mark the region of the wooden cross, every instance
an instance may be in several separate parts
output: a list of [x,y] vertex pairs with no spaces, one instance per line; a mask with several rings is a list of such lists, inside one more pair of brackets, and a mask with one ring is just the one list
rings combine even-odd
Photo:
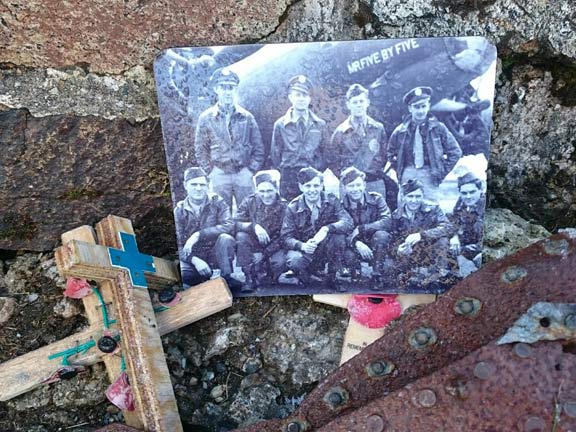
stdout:
[[[156,289],[171,287],[180,280],[176,265],[172,262],[142,254],[138,251],[131,222],[127,219],[110,216],[95,225],[100,244],[97,244],[95,231],[87,225],[61,235],[63,246],[56,250],[56,260],[59,271],[63,277],[80,277],[98,282],[98,289],[91,295],[82,298],[90,325],[88,329],[57,342],[1,364],[0,369],[0,401],[5,401],[40,386],[60,368],[63,357],[66,365],[85,366],[104,361],[111,382],[117,379],[125,365],[135,400],[135,411],[123,411],[127,425],[148,431],[181,431],[182,427],[162,346],[160,336],[231,306],[232,296],[223,279],[215,279],[181,293],[181,302],[156,314],[146,286]],[[122,356],[101,351],[97,346],[104,333],[113,339],[120,339]]]
[[[370,328],[363,325],[355,320],[351,317],[345,334],[343,346],[341,354],[340,365],[341,365],[356,355],[364,348],[383,336],[386,327],[380,328]],[[432,294],[403,294],[397,296],[397,300],[401,307],[402,314],[410,307],[416,305],[430,303],[436,300],[436,295]],[[352,296],[351,294],[322,294],[320,295],[314,295],[313,299],[318,302],[347,309]]]

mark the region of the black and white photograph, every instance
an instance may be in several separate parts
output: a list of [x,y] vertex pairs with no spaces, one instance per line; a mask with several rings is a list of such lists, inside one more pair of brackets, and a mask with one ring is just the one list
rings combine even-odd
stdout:
[[235,297],[276,295],[408,293],[442,293],[481,266],[488,157],[496,70],[496,48],[482,37],[450,37],[181,48],[166,49],[156,60],[154,68],[170,180],[182,278],[186,288],[216,277],[224,277]]

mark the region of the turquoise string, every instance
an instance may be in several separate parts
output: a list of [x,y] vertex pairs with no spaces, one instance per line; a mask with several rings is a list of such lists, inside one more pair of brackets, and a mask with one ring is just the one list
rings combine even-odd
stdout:
[[98,299],[102,312],[104,325],[107,330],[111,326],[109,325],[116,323],[116,320],[109,320],[107,310],[107,308],[103,298],[98,288],[96,287],[92,287],[93,291],[96,295]]
[[[74,348],[72,348],[53,354],[48,357],[49,361],[50,360],[63,356],[62,365],[66,366],[70,366],[68,359],[72,356],[78,354],[84,354],[93,347],[96,346],[96,342],[93,340],[91,340]],[[109,320],[107,309],[106,305],[102,296],[98,288],[94,286],[92,289],[94,293],[97,297],[99,302],[102,313],[104,326],[107,330],[110,326],[110,325],[116,323],[116,320]],[[122,358],[123,371],[125,367],[124,363],[124,359]],[[119,341],[119,335],[115,337]]]
[[89,340],[89,341],[75,347],[53,354],[48,357],[49,361],[59,357],[63,357],[62,365],[66,366],[70,365],[68,361],[69,357],[78,354],[83,354],[96,345],[96,342],[93,340]]

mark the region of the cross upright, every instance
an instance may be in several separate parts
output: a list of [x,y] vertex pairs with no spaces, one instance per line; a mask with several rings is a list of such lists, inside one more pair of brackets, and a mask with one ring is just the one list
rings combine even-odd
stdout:
[[[365,319],[368,314],[377,314],[381,312],[378,301],[382,296],[377,295],[371,296],[355,296],[348,294],[319,294],[312,297],[314,301],[346,309],[348,309],[351,315],[349,320],[344,339],[340,360],[340,366],[355,356],[367,346],[371,344],[384,335],[386,327],[370,327],[353,316],[355,315],[351,309],[351,301],[361,297],[365,297],[367,301],[361,307]],[[436,295],[432,294],[401,294],[396,297],[395,302],[398,309],[398,314],[402,313],[412,306],[430,303],[436,300]],[[374,302],[372,305],[370,299]]]
[[[111,382],[115,381],[125,369],[134,395],[135,411],[123,410],[126,424],[147,431],[178,431],[182,430],[168,369],[166,364],[160,336],[230,306],[232,302],[231,294],[222,278],[215,279],[181,293],[179,304],[171,303],[155,310],[147,288],[162,289],[179,283],[179,274],[175,263],[140,253],[137,248],[133,229],[130,220],[109,215],[96,225],[96,233],[90,226],[83,226],[62,235],[62,246],[56,250],[56,261],[61,276],[84,278],[99,283],[93,294],[82,298],[90,327],[84,331],[4,363],[0,364],[0,400],[7,400],[46,383],[67,378],[77,369],[103,360]],[[114,341],[119,341],[121,348],[120,355],[114,349]],[[108,346],[100,343],[104,336],[108,337]]]

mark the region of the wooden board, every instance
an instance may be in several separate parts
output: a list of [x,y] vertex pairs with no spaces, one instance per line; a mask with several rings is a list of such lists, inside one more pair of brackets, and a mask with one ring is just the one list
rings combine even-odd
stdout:
[[[353,357],[366,347],[382,336],[385,332],[386,327],[374,329],[369,328],[357,322],[351,318],[348,325],[345,335],[341,355],[340,364],[344,363]],[[436,295],[432,294],[403,294],[397,296],[397,300],[400,304],[402,308],[402,313],[412,306],[430,303],[436,300]],[[321,295],[314,295],[313,299],[318,302],[341,308],[347,308],[348,302],[353,296],[349,294],[323,294]]]
[[[92,328],[97,328],[104,329],[104,324],[102,306],[98,297],[94,294],[85,297],[82,299],[86,315]],[[80,241],[95,246],[97,242],[95,230],[89,226],[82,226],[65,233],[61,236],[62,244],[65,245],[74,240]],[[116,315],[116,308],[112,306],[114,305],[113,285],[110,280],[102,280],[98,285],[101,296],[106,308],[110,316],[110,321],[114,319]],[[100,360],[104,362],[110,383],[115,381],[122,371],[122,357],[119,355],[101,355]],[[141,428],[144,426],[138,413],[124,410],[123,412],[125,423],[137,428]],[[115,336],[119,331],[117,324],[112,324],[109,329]],[[99,250],[102,252],[99,248],[94,250]]]
[[[154,312],[148,290],[143,288],[134,288],[127,272],[123,271],[114,278],[114,300],[119,319],[122,348],[128,375],[135,400],[136,410],[146,431],[178,432],[183,430],[170,377]],[[117,249],[122,249],[119,233],[135,234],[130,220],[113,216],[109,216],[95,225],[100,244]]]
[[[60,367],[61,358],[49,360],[50,355],[84,343],[90,340],[97,341],[102,333],[102,326],[98,324],[95,326],[59,341],[0,364],[0,401],[6,401],[39,387],[43,381]],[[173,308],[156,313],[159,333],[162,336],[227,308],[232,305],[232,296],[223,279],[219,278],[204,283],[181,293],[182,301]],[[86,366],[92,365],[101,361],[105,354],[94,348],[84,354],[71,357],[71,363]]]

